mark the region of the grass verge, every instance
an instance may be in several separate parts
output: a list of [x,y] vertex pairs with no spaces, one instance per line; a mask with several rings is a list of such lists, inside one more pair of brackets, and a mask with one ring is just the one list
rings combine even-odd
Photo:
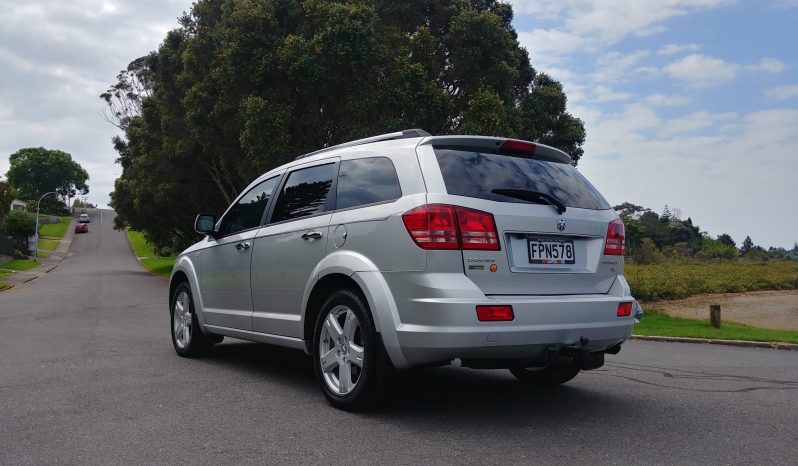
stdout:
[[65,235],[71,221],[71,217],[61,217],[60,223],[50,224],[46,224],[40,225],[40,230],[39,232],[40,236],[43,236],[60,239]]
[[650,302],[666,299],[678,299],[701,294],[773,290],[798,289],[798,262],[786,260],[772,260],[768,262],[741,260],[711,262],[705,261],[671,260],[662,263],[647,265],[625,264],[625,274],[633,294],[638,299]]
[[711,339],[798,343],[798,331],[763,329],[730,322],[724,322],[719,330],[709,327],[708,320],[698,320],[678,318],[668,316],[655,310],[647,310],[645,315],[640,324],[635,326],[633,334],[638,335],[684,337]]
[[57,249],[58,246],[60,242],[59,240],[40,238],[38,244],[41,249],[45,249],[53,251],[53,250]]
[[127,233],[134,251],[137,257],[144,268],[159,275],[166,277],[170,275],[176,256],[158,257],[155,250],[145,239],[143,233],[129,229]]
[[12,270],[19,271],[23,271],[31,269],[36,267],[40,265],[40,264],[32,260],[12,260],[0,265],[0,269]]

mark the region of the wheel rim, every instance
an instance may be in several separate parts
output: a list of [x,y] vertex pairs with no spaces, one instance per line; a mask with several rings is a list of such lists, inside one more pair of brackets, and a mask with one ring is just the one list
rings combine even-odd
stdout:
[[319,338],[319,351],[317,356],[319,360],[324,382],[331,391],[340,395],[345,395],[352,392],[356,387],[362,374],[365,354],[359,320],[355,314],[349,307],[341,305],[333,308],[328,314],[323,323]]
[[175,300],[173,310],[173,337],[176,344],[179,349],[184,349],[190,344],[192,329],[192,317],[190,313],[190,298],[187,292],[183,290],[178,295]]

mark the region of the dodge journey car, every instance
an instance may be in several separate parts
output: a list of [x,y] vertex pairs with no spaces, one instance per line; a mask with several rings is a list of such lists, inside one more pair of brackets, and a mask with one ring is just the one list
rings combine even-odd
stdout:
[[300,157],[255,179],[220,217],[198,214],[194,229],[206,237],[180,254],[171,273],[170,302],[172,341],[177,354],[187,357],[201,355],[226,336],[295,348],[311,354],[320,389],[331,404],[344,409],[362,408],[380,397],[391,374],[410,368],[453,363],[472,368],[506,368],[522,383],[534,386],[564,384],[582,371],[601,367],[606,353],[615,354],[630,335],[639,309],[624,278],[624,225],[601,194],[575,169],[568,154],[546,145],[505,138],[474,136],[432,136],[421,130],[406,130],[329,147]]

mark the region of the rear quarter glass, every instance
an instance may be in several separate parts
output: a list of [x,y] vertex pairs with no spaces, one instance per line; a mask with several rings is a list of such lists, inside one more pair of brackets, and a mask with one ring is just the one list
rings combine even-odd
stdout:
[[525,203],[526,201],[494,193],[493,189],[517,189],[541,192],[555,197],[569,207],[597,210],[604,210],[612,208],[599,192],[570,164],[551,162],[520,156],[493,154],[437,147],[434,150],[448,193],[450,194],[503,202]]

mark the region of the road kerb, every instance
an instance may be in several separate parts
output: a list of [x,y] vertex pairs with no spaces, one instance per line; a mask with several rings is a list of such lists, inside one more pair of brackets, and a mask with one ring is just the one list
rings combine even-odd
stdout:
[[684,337],[654,336],[633,335],[631,339],[635,340],[669,342],[692,343],[746,347],[767,348],[774,349],[798,351],[798,344],[771,342],[736,340],[729,340],[707,339]]

